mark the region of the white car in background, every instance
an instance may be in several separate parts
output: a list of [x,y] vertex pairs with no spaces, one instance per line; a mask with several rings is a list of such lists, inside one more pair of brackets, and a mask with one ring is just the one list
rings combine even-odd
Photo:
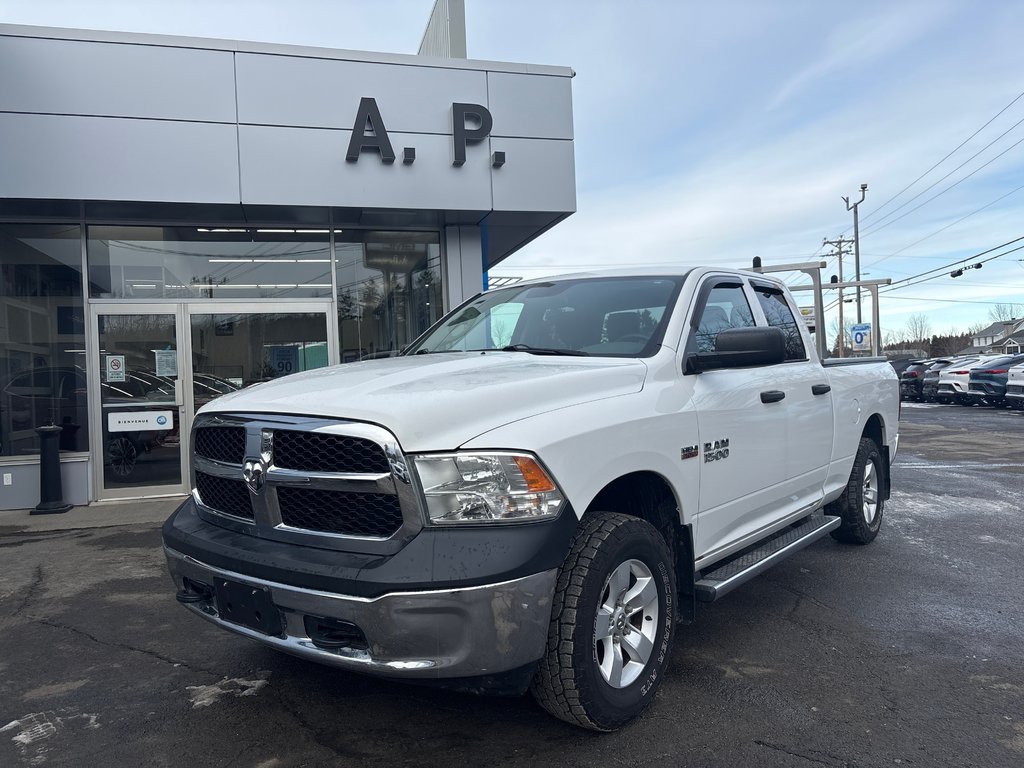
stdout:
[[974,401],[968,394],[969,386],[970,369],[984,365],[990,360],[995,359],[999,355],[980,356],[966,357],[955,361],[940,372],[936,399],[941,403],[955,402],[959,404],[968,404]]
[[1006,403],[1015,408],[1024,409],[1024,362],[1008,369],[1008,375],[1006,393]]

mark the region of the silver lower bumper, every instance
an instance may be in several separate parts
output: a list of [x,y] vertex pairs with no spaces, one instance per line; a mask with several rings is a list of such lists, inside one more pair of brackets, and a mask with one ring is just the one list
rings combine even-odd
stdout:
[[[557,569],[506,582],[462,589],[389,593],[376,598],[363,598],[316,591],[266,581],[210,566],[165,547],[170,572],[177,588],[183,589],[183,578],[211,585],[217,577],[269,590],[276,607],[282,612],[283,636],[269,636],[220,618],[214,600],[187,604],[188,609],[223,628],[291,654],[333,666],[390,677],[424,679],[452,678],[494,674],[516,669],[539,659],[544,653]],[[368,648],[318,648],[306,633],[305,616],[330,618],[353,623],[365,634]]]

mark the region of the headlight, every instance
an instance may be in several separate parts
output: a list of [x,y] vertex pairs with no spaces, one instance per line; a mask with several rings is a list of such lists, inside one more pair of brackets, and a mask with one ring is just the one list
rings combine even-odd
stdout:
[[513,522],[555,517],[565,499],[552,479],[531,455],[516,453],[485,454],[479,453],[457,453],[455,454],[415,456],[413,460],[426,497],[428,516],[431,523],[446,524],[469,522]]

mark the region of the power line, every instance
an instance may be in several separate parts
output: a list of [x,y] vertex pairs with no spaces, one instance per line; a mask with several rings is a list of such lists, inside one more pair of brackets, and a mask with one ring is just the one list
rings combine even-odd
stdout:
[[[921,282],[920,278],[937,273],[979,258],[994,251],[1024,240],[1024,235],[971,256],[956,261],[946,265],[923,272],[895,282],[879,293],[887,293],[899,288],[908,287],[900,283],[915,284]],[[1024,244],[982,260],[978,263],[985,263],[1023,249]],[[934,278],[940,276],[936,274]]]
[[[962,178],[905,213],[883,224],[878,225],[864,234],[866,236],[879,231],[902,219],[926,205],[965,181],[1017,146],[1024,141],[1024,136],[998,154]],[[883,218],[886,218],[915,200],[927,191],[954,173],[976,157],[991,145],[991,143],[948,174],[931,185]],[[1024,122],[1024,118],[1013,126],[1015,127]],[[1005,133],[998,137],[995,141],[1002,137]]]
[[983,206],[953,222],[908,245],[901,248],[890,254],[881,257],[869,266],[874,266],[905,251],[914,246],[919,244],[950,228],[970,217],[988,208],[1009,196],[1024,189],[1024,185],[1021,185]]
[[1024,96],[1024,90],[966,139],[940,160],[923,173],[916,179],[883,203],[877,208],[865,216],[865,220],[881,212],[886,206],[920,181],[948,159],[970,141],[1020,99]]
[[[975,254],[927,271],[901,279],[878,291],[879,296],[883,295],[931,280],[943,277],[946,270],[977,259],[991,253],[1024,240],[1024,235],[1021,236]],[[985,263],[1024,249],[1024,244],[985,259],[981,259],[979,263]],[[838,302],[834,301],[824,308],[827,311],[837,306]]]
[[890,297],[891,299],[902,300],[907,300],[950,303],[965,303],[989,305],[1004,304],[1008,302],[958,299],[927,298],[925,297],[915,297],[900,296],[896,297]]

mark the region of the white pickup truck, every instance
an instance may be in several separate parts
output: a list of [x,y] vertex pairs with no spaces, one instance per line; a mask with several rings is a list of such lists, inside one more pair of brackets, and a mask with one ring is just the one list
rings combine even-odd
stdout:
[[179,600],[205,620],[283,651],[345,669],[484,692],[531,692],[550,714],[586,728],[611,731],[634,718],[652,701],[672,648],[675,626],[693,621],[696,602],[709,602],[827,533],[843,543],[866,544],[878,534],[898,439],[899,384],[891,366],[877,359],[820,361],[792,298],[780,281],[753,272],[702,268],[685,271],[639,269],[524,282],[478,295],[448,314],[399,356],[299,374],[221,397],[201,409],[191,436],[193,493],[163,527],[164,546]]

